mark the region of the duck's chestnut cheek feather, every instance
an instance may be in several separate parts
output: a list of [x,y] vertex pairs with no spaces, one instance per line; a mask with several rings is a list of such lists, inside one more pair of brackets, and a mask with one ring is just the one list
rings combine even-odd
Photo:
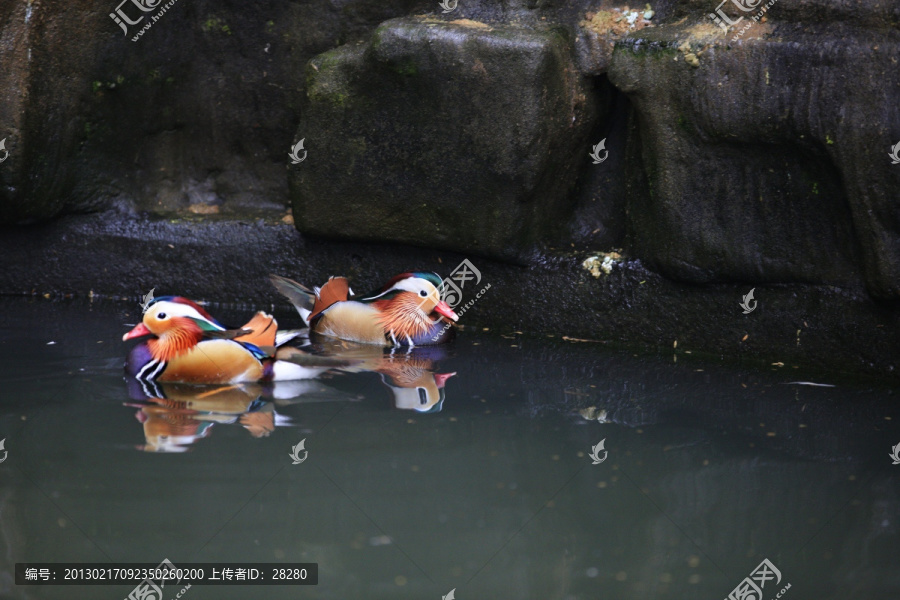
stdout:
[[152,335],[152,333],[143,323],[139,323],[130,331],[123,336],[123,341],[125,341],[136,338],[148,335]]

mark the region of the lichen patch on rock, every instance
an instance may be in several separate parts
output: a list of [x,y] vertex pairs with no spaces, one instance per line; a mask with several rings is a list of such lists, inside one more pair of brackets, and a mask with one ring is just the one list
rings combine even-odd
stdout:
[[632,10],[627,6],[594,12],[585,13],[585,19],[579,24],[583,27],[602,35],[612,34],[614,36],[621,36],[634,31],[653,26],[651,20],[655,13],[648,3],[644,9],[640,10],[636,9]]
[[591,273],[592,277],[599,278],[601,273],[608,275],[612,272],[613,266],[621,261],[622,257],[618,252],[613,251],[608,253],[601,253],[589,257],[583,261],[582,266]]
[[469,19],[459,19],[448,22],[451,24],[458,25],[471,28],[482,29],[491,29],[490,25],[482,22],[476,21]]

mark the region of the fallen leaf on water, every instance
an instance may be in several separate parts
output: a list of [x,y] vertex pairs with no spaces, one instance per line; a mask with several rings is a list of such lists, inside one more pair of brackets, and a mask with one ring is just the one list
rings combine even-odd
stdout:
[[562,339],[566,341],[579,342],[587,342],[602,343],[602,341],[600,340],[587,339],[568,337],[570,336],[562,336],[561,340]]

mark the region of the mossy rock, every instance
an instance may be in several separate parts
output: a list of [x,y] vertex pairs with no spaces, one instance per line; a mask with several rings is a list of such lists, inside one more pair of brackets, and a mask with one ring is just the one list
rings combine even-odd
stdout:
[[302,232],[334,238],[401,242],[521,261],[540,240],[553,235],[572,209],[569,193],[583,157],[574,153],[582,147],[596,115],[595,101],[572,66],[567,38],[551,28],[492,27],[475,22],[455,23],[404,17],[386,22],[364,44],[350,44],[313,58],[307,72],[308,104],[302,112],[297,138],[305,138],[309,157],[290,172],[295,223]]

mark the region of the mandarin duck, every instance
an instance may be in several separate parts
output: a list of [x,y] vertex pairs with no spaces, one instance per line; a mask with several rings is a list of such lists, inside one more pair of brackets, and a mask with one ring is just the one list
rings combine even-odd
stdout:
[[344,364],[339,360],[305,355],[288,347],[279,347],[302,332],[296,331],[278,332],[275,318],[261,311],[240,329],[226,329],[197,303],[182,297],[165,296],[155,299],[146,306],[142,322],[123,336],[123,341],[149,336],[130,351],[125,364],[126,373],[141,380],[208,384],[307,379]]
[[440,296],[441,280],[435,273],[411,272],[397,275],[377,291],[359,296],[354,296],[345,277],[333,277],[324,285],[311,291],[295,281],[276,275],[269,276],[276,288],[289,299],[312,332],[340,339],[367,344],[396,347],[439,344],[450,340],[455,333],[449,323],[458,321],[458,316]]

